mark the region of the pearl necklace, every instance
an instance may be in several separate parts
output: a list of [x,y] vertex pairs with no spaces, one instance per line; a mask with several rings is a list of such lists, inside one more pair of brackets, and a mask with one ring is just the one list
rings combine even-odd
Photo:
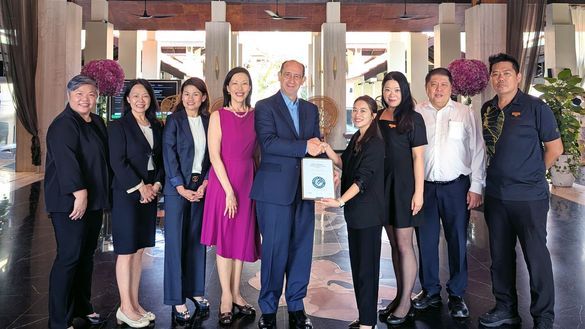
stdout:
[[245,110],[243,114],[238,114],[241,112],[237,112],[234,108],[230,106],[230,110],[235,116],[239,118],[243,118],[248,114],[249,110],[249,108],[245,107]]

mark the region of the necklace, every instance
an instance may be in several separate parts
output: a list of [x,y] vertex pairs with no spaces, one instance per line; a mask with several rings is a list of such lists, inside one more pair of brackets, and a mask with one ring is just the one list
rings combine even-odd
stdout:
[[231,105],[231,102],[230,105],[230,110],[235,116],[239,118],[243,118],[248,114],[249,110],[247,107],[244,107],[245,111],[244,110],[243,114],[238,114],[241,112],[237,112]]

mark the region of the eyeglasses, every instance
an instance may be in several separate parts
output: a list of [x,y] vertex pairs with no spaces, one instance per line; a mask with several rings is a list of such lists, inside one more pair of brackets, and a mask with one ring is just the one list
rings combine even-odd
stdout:
[[282,73],[282,75],[286,80],[302,81],[300,80],[304,77],[298,74],[294,74],[290,72],[286,72]]

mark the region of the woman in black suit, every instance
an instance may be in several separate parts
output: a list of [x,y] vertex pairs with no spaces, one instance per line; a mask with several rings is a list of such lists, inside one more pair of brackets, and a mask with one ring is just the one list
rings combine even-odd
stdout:
[[161,189],[164,176],[162,153],[162,124],[155,118],[158,107],[153,90],[148,81],[141,79],[137,79],[130,82],[124,94],[124,114],[121,119],[109,125],[110,164],[114,173],[113,183],[112,230],[115,253],[119,255],[116,264],[116,275],[121,303],[116,315],[119,324],[123,322],[132,327],[138,328],[148,326],[155,318],[154,314],[145,310],[139,303],[138,294],[142,265],[142,256],[145,248],[154,246],[157,206],[157,195]]
[[50,274],[49,291],[49,328],[63,329],[72,326],[73,317],[85,318],[91,324],[100,324],[105,321],[94,311],[90,302],[93,265],[93,259],[102,222],[103,209],[109,208],[109,183],[108,148],[106,128],[102,119],[94,113],[98,94],[96,82],[89,77],[77,75],[68,82],[67,89],[69,101],[64,110],[53,121],[48,129],[46,141],[47,149],[45,168],[45,192],[46,208],[50,215],[57,243],[57,254]]
[[377,112],[377,102],[369,96],[360,96],[354,102],[352,113],[352,121],[359,129],[352,137],[341,157],[326,143],[322,145],[328,157],[333,160],[335,165],[342,168],[343,172],[341,186],[342,196],[337,199],[324,199],[320,201],[327,206],[344,208],[344,213],[347,224],[350,259],[354,288],[359,314],[359,318],[350,324],[349,328],[373,328],[377,322],[377,313],[378,282],[380,262],[381,238],[384,216],[384,144],[377,124],[374,120]]
[[205,279],[206,247],[200,243],[203,211],[203,199],[207,185],[206,176],[210,166],[206,137],[209,123],[209,102],[207,88],[203,80],[194,77],[185,81],[181,88],[181,100],[177,105],[175,112],[168,116],[163,135],[163,156],[166,174],[164,193],[165,197],[165,256],[164,279],[164,304],[172,306],[172,321],[184,325],[191,317],[185,302],[186,297],[195,303],[195,313],[201,316],[209,315],[209,303],[204,297]]

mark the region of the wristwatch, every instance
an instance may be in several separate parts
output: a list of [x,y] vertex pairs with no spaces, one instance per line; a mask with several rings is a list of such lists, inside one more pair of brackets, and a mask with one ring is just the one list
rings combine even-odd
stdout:
[[337,199],[337,200],[339,203],[339,208],[343,208],[345,206],[345,202],[340,198]]

